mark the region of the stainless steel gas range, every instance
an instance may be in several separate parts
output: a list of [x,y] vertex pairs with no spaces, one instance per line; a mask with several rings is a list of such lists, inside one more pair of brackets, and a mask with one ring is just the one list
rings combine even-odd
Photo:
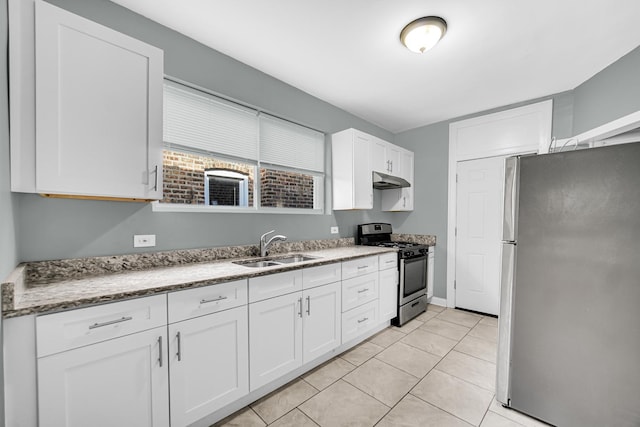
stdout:
[[401,326],[427,309],[428,298],[427,294],[428,272],[428,261],[429,251],[433,249],[426,245],[410,242],[391,241],[392,228],[390,224],[381,223],[358,224],[357,235],[357,244],[395,248],[398,250],[398,273],[399,277],[398,294],[398,304],[397,317],[392,320],[393,325]]

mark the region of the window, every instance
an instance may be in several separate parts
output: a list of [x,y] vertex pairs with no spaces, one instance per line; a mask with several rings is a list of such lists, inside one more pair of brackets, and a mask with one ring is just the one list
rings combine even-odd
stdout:
[[204,176],[205,190],[204,189],[205,205],[241,206],[248,207],[248,175],[243,174],[227,170],[217,169],[205,170]]
[[220,98],[206,92],[165,79],[164,96],[164,138],[165,144],[163,170],[164,184],[164,199],[154,206],[154,210],[175,211],[250,211],[322,213],[324,202],[324,134],[308,128]]

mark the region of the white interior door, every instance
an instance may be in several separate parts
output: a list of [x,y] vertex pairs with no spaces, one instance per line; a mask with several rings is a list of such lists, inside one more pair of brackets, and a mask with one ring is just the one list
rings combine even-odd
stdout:
[[504,177],[504,157],[493,157],[489,158],[457,162],[457,209],[456,264],[455,269],[456,291],[455,306],[461,308],[497,315],[499,311],[500,285],[500,261],[503,181]]

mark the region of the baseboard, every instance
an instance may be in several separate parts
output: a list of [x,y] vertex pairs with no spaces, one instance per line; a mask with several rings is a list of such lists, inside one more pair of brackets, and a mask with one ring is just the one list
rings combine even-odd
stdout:
[[445,298],[433,297],[432,296],[430,303],[430,304],[439,305],[437,306],[447,307],[447,301]]

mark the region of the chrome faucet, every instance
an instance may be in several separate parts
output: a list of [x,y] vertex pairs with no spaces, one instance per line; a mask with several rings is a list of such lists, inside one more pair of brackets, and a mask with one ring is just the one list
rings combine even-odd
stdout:
[[268,235],[275,232],[275,230],[272,230],[263,234],[260,239],[260,256],[264,258],[267,254],[267,251],[269,247],[273,242],[278,241],[285,241],[288,237],[281,235],[276,235],[267,240],[266,237]]

